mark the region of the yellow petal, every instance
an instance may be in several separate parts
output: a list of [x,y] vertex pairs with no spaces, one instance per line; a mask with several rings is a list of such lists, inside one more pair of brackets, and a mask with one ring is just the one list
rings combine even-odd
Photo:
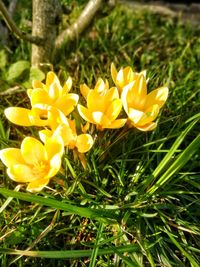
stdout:
[[69,77],[64,85],[62,89],[62,95],[66,94],[71,90],[72,84],[72,79],[73,78]]
[[31,98],[31,94],[32,96],[33,89],[27,89],[27,94],[29,98],[30,100]]
[[128,116],[131,121],[135,124],[138,124],[143,117],[145,117],[145,113],[142,111],[137,110],[132,108],[129,108],[129,111]]
[[49,160],[55,156],[53,155],[60,154],[58,155],[62,156],[64,152],[64,143],[61,137],[62,136],[57,135],[53,135],[52,137],[47,139],[47,141],[44,146],[47,153],[48,159]]
[[168,88],[166,87],[162,87],[160,88],[159,88],[155,90],[154,90],[147,95],[146,102],[144,108],[147,108],[155,104],[157,104],[159,107],[160,108],[163,106],[166,101],[168,97]]
[[41,104],[38,104],[34,105],[34,109],[33,107],[30,114],[30,119],[32,123],[32,125],[41,126],[48,126],[53,130],[55,130],[59,124],[64,123],[68,123],[67,119],[64,114],[60,110],[55,107],[39,103]]
[[121,93],[123,89],[128,83],[132,82],[134,77],[134,73],[131,67],[127,66],[129,67],[123,68],[121,68],[119,72],[118,72],[116,77],[116,81],[115,83],[118,89],[120,94],[121,94]]
[[59,80],[57,76],[54,72],[51,71],[47,73],[46,82],[46,86],[48,86],[48,87],[53,83],[58,83],[60,86],[60,84]]
[[67,146],[73,141],[74,143],[74,138],[75,138],[72,130],[69,125],[62,124],[61,126],[60,124],[54,132],[54,136],[59,136],[61,137],[63,141],[65,146]]
[[50,107],[48,107],[48,126],[52,129],[50,130],[54,130],[59,126],[57,125],[64,124],[68,125],[68,121],[64,113],[60,110],[52,106]]
[[25,183],[27,182],[34,181],[36,178],[32,170],[32,168],[27,165],[21,164],[15,164],[7,169],[7,173],[9,177],[13,180],[17,182]]
[[131,90],[132,98],[131,104],[130,102],[129,106],[131,105],[132,108],[139,109],[139,110],[143,109],[144,106],[146,101],[147,91],[147,86],[145,77],[143,75],[139,75],[138,79],[136,81],[133,86]]
[[81,130],[84,134],[85,133],[89,130],[90,125],[89,121],[88,123],[87,121],[85,125],[81,125]]
[[125,67],[123,70],[124,82],[123,86],[124,86],[133,81],[134,75],[134,73],[131,67],[127,66],[129,67]]
[[109,88],[109,83],[107,79],[105,81],[105,90],[106,92]]
[[101,112],[93,112],[92,115],[95,125],[96,124],[100,126],[102,126],[98,129],[103,128],[101,129],[105,128],[109,128],[107,127],[109,126],[111,122],[105,114]]
[[80,87],[80,91],[83,97],[87,100],[88,93],[90,92],[90,88],[85,84],[81,84]]
[[124,73],[122,67],[119,72],[117,74],[116,80],[116,84],[119,88],[121,93],[121,88],[125,85],[124,82]]
[[38,108],[36,107],[38,104],[30,110],[29,118],[31,122],[31,125],[38,126],[47,126],[48,124],[48,114],[47,110]]
[[7,119],[13,123],[22,126],[31,126],[33,125],[31,121],[29,116],[30,116],[31,111],[29,109],[17,107],[9,107],[4,110],[4,113]]
[[49,171],[47,175],[48,178],[50,178],[56,175],[57,174],[61,167],[61,159],[60,154],[55,154],[57,155],[54,155],[50,161],[50,167]]
[[106,90],[107,90],[109,86],[107,80],[105,84],[103,80],[104,79],[99,78],[94,88],[94,91],[98,92],[100,94]]
[[117,71],[115,66],[114,63],[111,63],[111,75],[114,83],[116,84]]
[[132,89],[135,83],[135,81],[134,81],[130,83],[124,87],[122,92],[121,97],[122,103],[125,111],[128,115],[129,109],[131,106],[132,101],[133,103],[133,97],[134,97],[132,93],[131,92]]
[[[44,89],[44,85],[41,81],[35,80],[33,80],[32,85],[32,86],[35,90],[35,88],[40,88]],[[31,90],[33,89],[30,89],[27,91]]]
[[159,112],[159,106],[156,104],[155,104],[144,111],[144,115],[138,123],[138,126],[142,126],[147,124],[153,121],[157,116]]
[[69,125],[73,133],[73,134],[77,135],[76,132],[76,124],[75,120],[68,120]]
[[8,148],[0,150],[0,158],[4,164],[5,165],[8,167],[11,167],[16,164],[25,164],[25,162],[21,154],[21,150],[16,148]]
[[41,161],[46,161],[47,157],[45,149],[42,143],[38,140],[32,137],[27,137],[22,141],[21,148],[21,152],[24,159],[28,164],[36,164]]
[[44,143],[46,143],[49,138],[53,135],[53,131],[49,130],[41,130],[40,132],[39,130],[39,134],[40,140]]
[[157,125],[157,122],[151,122],[145,125],[140,127],[141,126],[135,126],[136,128],[142,131],[150,131],[155,129]]
[[106,128],[112,129],[116,129],[120,128],[124,126],[127,120],[128,119],[118,119],[113,121],[111,123],[105,127]]
[[104,116],[103,112],[97,111],[92,113],[92,117],[95,123],[98,124],[102,125],[104,118]]
[[106,103],[108,103],[118,98],[119,98],[119,94],[117,88],[115,87],[110,88],[106,93],[105,96]]
[[104,101],[104,96],[100,96],[98,92],[94,90],[90,90],[89,94],[88,92],[87,103],[88,108],[91,112],[96,111],[100,111],[104,112],[106,108]]
[[83,106],[79,104],[77,107],[79,113],[82,118],[87,121],[91,123],[92,123],[94,122],[92,118],[91,113],[88,109]]
[[139,73],[137,74],[139,75],[143,75],[146,80],[146,82],[147,84],[149,79],[146,79],[146,70],[144,70]]
[[108,108],[105,114],[111,121],[115,120],[118,116],[122,108],[122,104],[120,99],[115,99]]
[[53,100],[50,99],[48,93],[43,89],[40,88],[32,90],[30,97],[31,103],[32,107],[33,106],[39,103],[50,104],[51,104],[51,101]]
[[61,95],[62,91],[62,87],[59,85],[61,84],[53,83],[49,86],[49,90],[48,93],[51,100],[52,101],[54,102],[55,101],[60,97],[63,95]]
[[29,183],[27,187],[27,191],[31,192],[31,193],[35,192],[39,192],[40,191],[49,183],[49,179],[47,178],[42,178],[38,179],[34,181]]
[[66,116],[71,113],[74,109],[78,102],[79,96],[76,94],[66,94],[68,95],[64,95],[58,99],[54,105],[63,112]]
[[78,136],[76,142],[76,146],[79,152],[81,153],[85,153],[89,151],[93,145],[94,141],[91,135],[87,134],[82,134]]

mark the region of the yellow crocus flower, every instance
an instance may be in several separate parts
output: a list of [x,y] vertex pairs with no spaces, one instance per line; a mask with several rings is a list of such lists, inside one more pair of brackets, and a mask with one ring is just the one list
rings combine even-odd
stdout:
[[28,96],[30,99],[32,107],[33,107],[37,104],[44,104],[48,105],[53,106],[61,110],[66,116],[71,113],[74,109],[78,102],[79,97],[78,95],[73,93],[69,93],[70,90],[72,86],[72,80],[70,76],[63,87],[62,87],[58,78],[54,72],[48,72],[47,75],[46,82],[45,84],[39,81],[33,81],[33,89],[28,89],[27,92]]
[[48,140],[44,145],[38,140],[32,137],[27,137],[22,141],[20,149],[16,148],[8,148],[0,150],[0,158],[7,167],[7,173],[10,178],[16,182],[21,183],[28,183],[27,190],[31,192],[37,192],[43,189],[49,182],[51,177],[55,176],[60,169],[61,165],[61,158],[64,151],[63,146],[64,148],[63,142],[61,138],[53,138]]
[[139,73],[133,71],[131,67],[129,66],[122,68],[118,71],[117,70],[114,64],[113,62],[111,65],[111,74],[113,81],[118,89],[120,96],[122,92],[124,87],[131,82],[132,82],[135,80],[142,74],[146,77],[146,71],[143,71]]
[[168,96],[168,87],[161,87],[147,94],[147,82],[145,76],[141,73],[135,80],[124,87],[122,93],[121,97],[124,109],[128,116],[129,120],[128,122],[131,127],[135,127],[142,131],[147,131],[152,130],[158,125],[154,121],[158,114],[160,109],[166,101]]
[[88,134],[83,134],[77,135],[76,130],[75,122],[68,119],[66,117],[61,111],[54,107],[42,104],[38,104],[30,110],[28,109],[17,107],[11,107],[7,108],[4,112],[6,116],[11,122],[21,126],[33,126],[48,127],[49,129],[42,130],[39,132],[41,140],[45,142],[52,136],[59,136],[63,139],[64,145],[72,149],[77,148],[80,153],[84,153],[90,150],[94,142],[92,137]]
[[52,106],[50,106],[43,104],[36,104],[32,109],[28,109],[19,107],[10,107],[5,109],[4,113],[7,119],[13,123],[22,126],[39,126],[43,127],[47,126],[51,128],[52,130],[57,128],[57,127],[60,123],[67,122],[67,119],[63,113],[58,109]]
[[110,128],[114,129],[117,128],[121,128],[126,123],[126,119],[117,119],[118,116],[122,108],[122,103],[120,98],[119,100],[119,94],[117,88],[115,87],[109,89],[108,83],[106,83],[101,79],[99,79],[96,84],[95,88],[91,89],[85,84],[81,86],[81,91],[87,102],[87,108],[81,105],[77,105],[79,113],[83,119],[87,121],[96,125],[97,129],[102,130],[106,128]]
[[40,138],[44,143],[47,142],[49,138],[55,137],[57,136],[61,137],[63,141],[65,146],[66,146],[70,149],[77,149],[79,153],[85,153],[89,151],[93,145],[94,141],[91,135],[89,134],[84,133],[84,134],[77,135],[75,121],[73,120],[68,120],[66,124],[66,122],[58,125],[58,127],[53,131],[48,129],[39,131]]

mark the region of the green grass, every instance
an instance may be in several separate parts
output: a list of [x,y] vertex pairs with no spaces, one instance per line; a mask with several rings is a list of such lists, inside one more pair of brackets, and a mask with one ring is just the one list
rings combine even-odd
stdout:
[[[97,139],[94,147],[87,155],[88,168],[84,171],[79,161],[75,162],[71,153],[67,154],[63,163],[64,171],[57,179],[52,179],[50,187],[37,194],[30,194],[25,191],[25,187],[18,185],[7,178],[4,167],[0,164],[0,197],[0,254],[1,266],[90,266],[116,266],[120,267],[131,266],[157,266],[198,267],[200,260],[200,229],[199,225],[200,215],[200,174],[199,170],[200,150],[199,122],[200,78],[200,30],[179,20],[161,16],[147,12],[135,12],[119,6],[112,14],[96,23],[84,37],[74,44],[70,45],[56,61],[54,67],[63,80],[69,73],[73,78],[74,91],[78,91],[80,83],[86,82],[89,86],[93,86],[98,77],[108,78],[111,84],[110,65],[114,61],[117,67],[131,65],[137,72],[147,68],[149,80],[149,91],[166,84],[170,88],[170,96],[160,115],[157,129],[153,132],[143,133],[136,130],[125,131],[117,130],[106,131]],[[13,146],[18,147],[23,137],[35,134],[34,129],[13,126],[2,116],[4,108],[8,106],[29,106],[24,92],[0,97],[0,132],[1,148]],[[1,82],[3,88],[10,86],[5,79],[5,74],[12,61],[11,57],[2,72]],[[13,60],[22,59],[18,50]]]

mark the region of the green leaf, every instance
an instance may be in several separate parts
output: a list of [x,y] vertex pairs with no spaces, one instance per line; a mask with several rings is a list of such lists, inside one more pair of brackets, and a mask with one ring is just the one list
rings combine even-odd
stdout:
[[45,76],[44,72],[43,72],[39,69],[35,67],[31,67],[30,70],[28,78],[23,84],[24,87],[28,88],[32,86],[32,82],[33,80],[37,80],[41,81],[44,80]]
[[31,81],[35,79],[36,80],[40,80],[40,81],[44,80],[45,76],[44,72],[43,72],[39,69],[35,67],[31,67],[30,72],[30,76],[29,76]]
[[24,71],[29,69],[30,67],[30,62],[28,61],[18,61],[15,63],[10,65],[9,70],[8,68],[7,79],[9,81],[15,79],[21,76],[22,76]]

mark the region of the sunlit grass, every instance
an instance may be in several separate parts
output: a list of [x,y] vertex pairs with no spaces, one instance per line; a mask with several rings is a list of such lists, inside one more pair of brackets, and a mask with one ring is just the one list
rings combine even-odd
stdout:
[[[73,89],[78,92],[80,83],[84,82],[93,87],[98,77],[108,78],[111,85],[110,72],[111,62],[115,62],[117,67],[131,65],[137,72],[147,68],[147,76],[150,77],[149,89],[153,90],[162,84],[169,86],[170,96],[159,117],[158,126],[154,132],[143,133],[133,129],[128,131],[116,130],[104,131],[97,139],[94,147],[87,155],[87,168],[84,170],[80,162],[74,160],[72,153],[67,151],[63,163],[64,171],[52,180],[48,188],[37,194],[28,194],[23,186],[16,188],[16,184],[7,178],[4,167],[0,165],[1,176],[0,223],[1,233],[0,237],[1,247],[0,252],[1,266],[121,266],[193,266],[198,267],[200,262],[199,235],[200,180],[199,165],[200,156],[199,151],[200,142],[199,137],[200,51],[199,30],[175,20],[146,12],[135,13],[124,8],[118,8],[109,16],[101,20],[78,42],[66,50],[61,56],[62,60],[55,63],[55,69],[63,80],[69,73],[73,78]],[[3,116],[3,108],[10,106],[27,106],[27,99],[18,94],[1,97],[1,111],[0,132],[1,148],[12,146],[18,147],[24,136],[36,134],[34,129],[18,127],[7,122]]]

